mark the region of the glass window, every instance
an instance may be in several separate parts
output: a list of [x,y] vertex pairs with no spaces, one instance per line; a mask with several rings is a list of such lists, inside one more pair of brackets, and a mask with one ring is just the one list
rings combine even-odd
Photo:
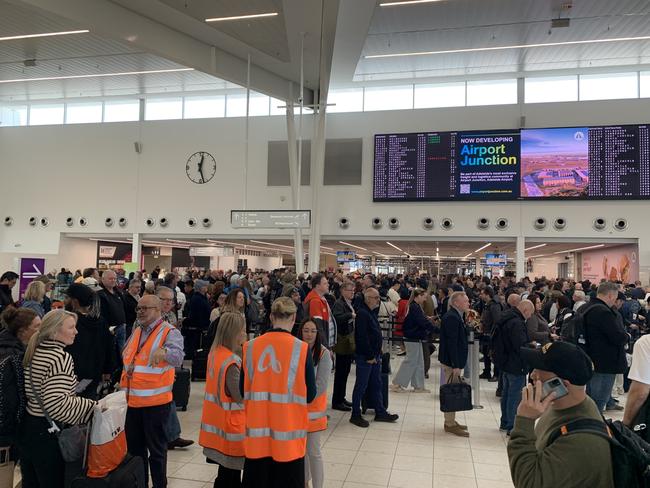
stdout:
[[184,119],[205,118],[209,118],[224,117],[225,113],[225,95],[220,96],[186,97],[184,99]]
[[405,86],[377,87],[366,87],[364,91],[364,111],[392,110],[409,109],[413,109],[413,85],[407,85]]
[[638,98],[638,76],[637,72],[631,72],[629,73],[618,73],[587,75],[580,75],[579,79],[580,87],[580,100],[590,100],[613,99],[634,98]]
[[22,106],[15,106],[0,106],[0,127],[23,126],[27,125],[27,118],[28,108],[26,105]]
[[363,110],[363,88],[353,88],[347,89],[331,90],[328,95],[327,106],[326,111],[330,113],[353,112],[358,112]]
[[80,103],[70,103],[66,104],[66,124],[87,123],[100,123],[102,120],[102,102],[84,102]]
[[[235,94],[228,94],[226,97],[226,117],[246,117],[246,93],[237,93]],[[251,90],[249,100],[249,116],[265,116],[269,115],[269,97],[252,91]]]
[[530,78],[525,78],[525,103],[534,103],[557,102],[574,101],[578,101],[578,77],[575,75],[569,76]]
[[456,83],[448,83],[415,85],[414,100],[414,108],[427,108],[442,107],[465,106],[465,82],[458,82]]
[[650,72],[641,72],[640,75],[640,97],[650,97]]
[[135,99],[130,100],[112,100],[104,102],[104,122],[138,121],[140,117],[140,105],[139,100]]
[[504,104],[517,104],[517,79],[509,79],[507,80],[493,80],[467,81],[467,106],[495,105]]
[[60,104],[54,104],[32,105],[30,108],[30,125],[49,125],[64,124],[64,103]]
[[145,120],[160,120],[181,119],[183,109],[182,98],[178,97],[176,98],[154,98],[146,99],[145,104]]

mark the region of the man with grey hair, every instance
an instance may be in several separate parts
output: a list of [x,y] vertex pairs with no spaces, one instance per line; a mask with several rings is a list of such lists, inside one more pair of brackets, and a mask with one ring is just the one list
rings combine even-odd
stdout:
[[126,316],[123,298],[121,293],[117,287],[117,276],[115,272],[109,269],[104,271],[100,279],[100,290],[97,292],[100,300],[100,311],[101,315],[106,321],[109,328],[113,328],[118,351],[121,351],[124,346],[126,339]]
[[535,310],[534,304],[529,300],[521,300],[518,305],[504,312],[496,326],[497,330],[493,340],[499,343],[494,345],[494,349],[499,351],[499,366],[502,373],[503,389],[502,387],[500,430],[510,432],[513,428],[517,407],[521,399],[521,393],[526,383],[527,366],[521,355],[520,349],[531,343],[525,322],[531,317]]
[[[460,381],[461,373],[467,362],[468,350],[468,343],[464,315],[470,307],[469,299],[466,293],[462,291],[457,291],[452,293],[449,299],[449,309],[442,319],[440,334],[440,345],[439,358],[447,382],[455,383]],[[445,412],[444,417],[444,431],[460,437],[469,437],[466,425],[459,424],[455,418],[455,412]]]
[[587,385],[587,394],[594,400],[600,411],[604,412],[615,382],[616,374],[624,373],[627,367],[625,347],[630,338],[623,325],[622,321],[617,320],[617,312],[612,308],[618,296],[619,289],[617,284],[612,282],[602,282],[598,287],[596,297],[581,307],[580,312],[584,317],[585,340],[579,346],[583,348],[594,363],[594,374]]

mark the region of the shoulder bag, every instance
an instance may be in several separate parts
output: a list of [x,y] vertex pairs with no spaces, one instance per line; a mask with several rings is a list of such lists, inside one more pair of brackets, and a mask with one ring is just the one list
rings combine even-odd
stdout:
[[47,421],[51,425],[47,432],[56,435],[63,460],[68,463],[80,461],[84,458],[88,431],[88,425],[84,424],[72,425],[61,428],[53,421],[45,407],[40,396],[36,391],[33,384],[31,370],[29,376],[29,385],[31,390]]

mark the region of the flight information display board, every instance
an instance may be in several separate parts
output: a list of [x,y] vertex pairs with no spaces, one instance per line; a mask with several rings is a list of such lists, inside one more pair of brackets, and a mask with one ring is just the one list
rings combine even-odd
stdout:
[[528,129],[484,131],[430,132],[403,134],[384,134],[375,136],[375,148],[373,200],[377,202],[459,200],[640,199],[650,199],[650,125]]

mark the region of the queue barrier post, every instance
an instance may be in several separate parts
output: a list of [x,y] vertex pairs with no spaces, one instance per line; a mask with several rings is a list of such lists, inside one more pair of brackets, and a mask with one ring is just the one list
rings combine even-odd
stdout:
[[479,366],[480,344],[479,338],[475,336],[474,331],[470,331],[470,340],[471,344],[470,351],[470,383],[472,387],[473,403],[473,409],[484,409],[480,402],[480,389]]

